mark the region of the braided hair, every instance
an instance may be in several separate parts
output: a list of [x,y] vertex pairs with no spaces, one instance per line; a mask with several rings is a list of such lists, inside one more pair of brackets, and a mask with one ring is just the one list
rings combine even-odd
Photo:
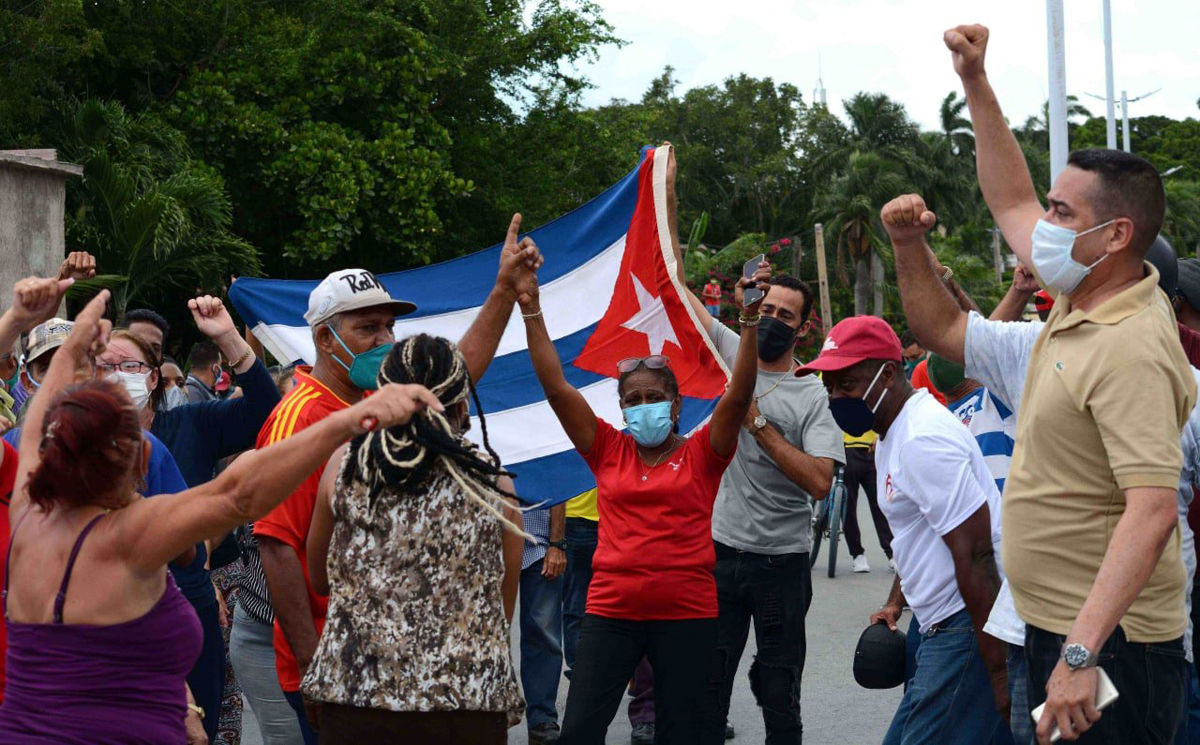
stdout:
[[444,414],[426,408],[404,425],[363,433],[350,443],[344,474],[368,487],[369,503],[373,508],[381,484],[405,492],[428,483],[431,478],[443,469],[451,475],[468,497],[491,513],[507,528],[524,536],[523,531],[504,516],[499,508],[505,506],[502,496],[517,498],[497,485],[500,477],[511,475],[501,467],[499,457],[490,445],[485,418],[464,358],[453,343],[443,338],[420,334],[397,342],[380,368],[378,384],[420,384],[429,389],[447,409],[471,397],[478,413],[486,455],[453,427]]

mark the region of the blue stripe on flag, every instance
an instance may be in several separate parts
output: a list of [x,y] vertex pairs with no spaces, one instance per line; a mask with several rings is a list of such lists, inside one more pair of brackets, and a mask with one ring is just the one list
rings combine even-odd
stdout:
[[[545,400],[545,394],[538,380],[528,351],[521,351],[499,357],[493,360],[477,388],[481,403],[486,413],[538,403]],[[575,333],[555,340],[554,345],[563,364],[564,374],[569,384],[578,389],[603,380],[604,376],[577,368],[569,362],[579,356],[597,325],[594,324]],[[477,414],[472,401],[472,414]]]
[[[518,476],[514,480],[517,495],[525,502],[531,504],[542,502],[548,507],[574,497],[596,486],[594,477],[590,469],[574,449],[513,464],[504,464]],[[680,432],[686,434],[699,425],[711,414],[717,402],[685,397],[680,418]],[[621,422],[613,422],[614,426],[619,426]]]
[[[626,233],[635,208],[638,190],[638,169],[634,170],[592,201],[528,233],[548,255],[546,264],[538,273],[539,284],[547,284],[578,268],[618,241]],[[494,286],[503,244],[499,243],[486,249],[445,262],[396,273],[380,274],[378,278],[393,296],[416,303],[419,309],[408,317],[420,317],[458,311],[483,305]],[[296,326],[307,308],[308,296],[319,281],[240,278],[230,289],[230,298],[243,317],[251,317],[269,325]],[[346,258],[346,267],[353,267],[354,259]],[[508,227],[496,226],[500,232]]]

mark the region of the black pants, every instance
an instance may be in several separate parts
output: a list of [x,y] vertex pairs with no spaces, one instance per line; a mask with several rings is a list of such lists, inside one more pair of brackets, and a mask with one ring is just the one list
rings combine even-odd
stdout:
[[724,723],[728,715],[733,685],[752,621],[754,626],[757,649],[749,674],[752,691],[762,711],[766,732],[765,745],[791,745],[802,743],[800,689],[806,654],[805,618],[812,599],[811,573],[808,553],[769,555],[740,551],[715,541],[716,561],[714,573],[717,582],[719,611],[716,672],[719,677],[710,688],[710,695],[717,696],[705,707],[718,713],[713,726],[706,727],[703,742],[707,745],[724,743]]
[[325,703],[321,707],[321,727],[319,735],[321,745],[364,745],[368,743],[404,743],[414,745],[442,745],[448,743],[459,745],[504,745],[507,741],[507,715],[501,712],[459,711],[415,712],[398,712]]
[[560,740],[561,745],[603,745],[607,729],[617,710],[634,670],[643,656],[647,656],[654,671],[656,745],[693,745],[700,740],[702,721],[713,717],[713,712],[705,709],[705,686],[712,677],[718,620],[712,618],[669,621],[634,621],[614,619],[587,614],[582,624]]
[[[1110,743],[1114,745],[1131,743],[1160,744],[1172,743],[1184,713],[1184,689],[1185,655],[1181,639],[1159,643],[1134,643],[1127,640],[1123,630],[1119,626],[1100,649],[1099,665],[1108,674],[1120,696],[1115,703],[1103,711],[1101,719],[1078,739],[1080,743]],[[1064,637],[1029,625],[1026,631],[1025,654],[1028,668],[1029,702],[1031,710],[1045,702],[1047,683],[1060,658]]]
[[888,558],[892,558],[892,532],[877,502],[876,468],[873,456],[866,447],[847,447],[844,473],[847,501],[844,530],[847,547],[851,555],[856,557],[864,553],[858,521],[857,504],[860,485],[866,493],[872,518],[881,547]]

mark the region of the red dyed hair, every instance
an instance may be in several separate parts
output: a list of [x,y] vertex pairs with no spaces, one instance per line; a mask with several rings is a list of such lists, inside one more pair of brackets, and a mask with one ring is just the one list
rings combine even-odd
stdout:
[[114,494],[114,490],[126,483],[131,469],[141,456],[143,436],[137,413],[121,387],[108,382],[96,381],[72,386],[56,396],[45,417],[40,448],[41,463],[31,475],[27,486],[29,499],[46,512],[59,505],[67,508],[90,504],[112,507],[122,504],[125,494]]

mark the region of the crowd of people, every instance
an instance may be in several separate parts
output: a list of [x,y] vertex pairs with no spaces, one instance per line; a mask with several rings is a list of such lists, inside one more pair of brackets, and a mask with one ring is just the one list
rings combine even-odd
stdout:
[[[512,218],[493,291],[461,339],[394,335],[395,318],[416,310],[360,268],[333,272],[311,292],[306,316],[316,353],[312,366],[268,368],[253,335],[240,331],[217,296],[186,301],[202,341],[176,362],[167,321],[153,309],[128,310],[113,327],[104,290],[69,319],[57,316],[70,285],[97,273],[93,256],[72,252],[56,277],[20,280],[0,321],[0,411],[4,633],[0,637],[0,743],[237,743],[244,699],[266,743],[499,743],[523,720],[532,743],[601,744],[627,691],[633,743],[714,745],[737,736],[728,722],[733,686],[753,626],[756,647],[748,678],[771,745],[800,742],[814,502],[827,496],[840,468],[849,493],[846,538],[856,572],[869,572],[856,513],[861,487],[895,582],[859,646],[864,680],[905,687],[884,743],[1189,742],[1200,740],[1200,689],[1193,626],[1200,467],[1200,261],[1180,259],[1158,235],[1165,215],[1162,179],[1146,160],[1101,148],[1074,152],[1041,206],[1022,154],[985,75],[986,28],[963,25],[944,35],[973,117],[980,191],[1019,263],[1009,293],[986,318],[924,241],[937,219],[919,194],[901,195],[882,207],[908,330],[903,336],[877,316],[843,318],[813,360],[796,361],[796,342],[810,332],[813,290],[763,263],[733,289],[737,328],[721,323],[716,279],[684,300],[731,376],[707,423],[682,433],[680,382],[667,355],[625,358],[613,370],[623,421],[605,421],[565,374],[539,301],[540,250]],[[522,507],[514,481],[490,443],[476,390],[516,309],[523,321],[532,368],[562,429],[595,476],[596,488],[554,507]],[[665,191],[680,287],[684,287],[671,154]],[[569,682],[561,725],[556,703],[561,679]],[[1106,708],[1097,696],[1110,681],[1119,697]],[[483,447],[467,439],[474,407]],[[509,648],[514,616],[520,628],[519,650]]]

